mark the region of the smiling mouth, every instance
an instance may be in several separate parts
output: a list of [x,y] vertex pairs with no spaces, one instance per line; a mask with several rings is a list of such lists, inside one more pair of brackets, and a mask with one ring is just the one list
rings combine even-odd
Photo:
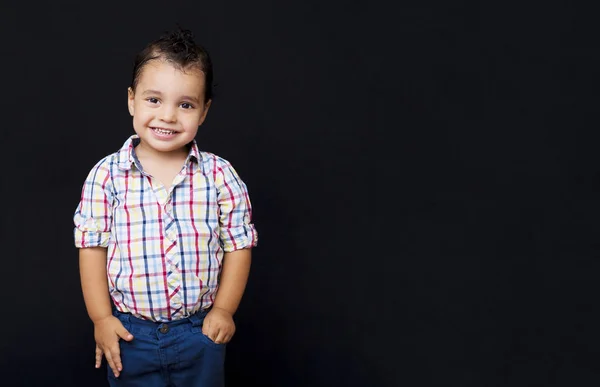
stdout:
[[176,131],[172,130],[165,129],[154,127],[149,128],[160,135],[172,135],[177,133]]

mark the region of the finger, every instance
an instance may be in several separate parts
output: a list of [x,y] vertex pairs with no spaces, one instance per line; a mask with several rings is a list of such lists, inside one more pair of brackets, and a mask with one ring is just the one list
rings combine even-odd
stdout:
[[229,342],[232,338],[235,333],[236,327],[235,329],[235,325],[231,326],[226,329],[222,329],[221,331],[222,333],[222,337],[217,337],[217,341],[224,344]]
[[227,335],[226,334],[225,340],[224,338],[223,343],[229,343],[233,337],[233,335],[235,334],[231,333]]
[[95,354],[95,367],[98,368],[101,366],[102,356],[103,356],[103,352],[98,345],[96,345]]
[[227,342],[226,339],[227,336],[224,330],[220,330],[213,341],[218,344],[222,344]]
[[117,346],[111,349],[111,354],[112,360],[115,366],[116,367],[112,370],[118,372],[122,371],[122,365],[120,355],[120,349],[118,345]]
[[225,334],[222,334],[223,330],[219,328],[215,328],[211,331],[211,335],[209,336],[213,342],[217,343],[218,340],[220,335],[222,336]]
[[116,367],[111,354],[110,351],[108,351],[104,354],[108,364],[112,371],[116,378],[117,377],[119,376],[119,372]]
[[133,340],[133,335],[129,332],[123,327],[119,329],[116,332],[119,337],[124,340],[129,341]]

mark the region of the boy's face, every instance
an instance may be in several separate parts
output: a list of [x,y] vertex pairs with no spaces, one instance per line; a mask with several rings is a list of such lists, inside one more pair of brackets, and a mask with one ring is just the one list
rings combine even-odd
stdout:
[[141,140],[141,144],[149,150],[167,153],[183,151],[189,142],[193,140],[199,127],[203,122],[210,106],[210,101],[204,102],[205,75],[198,69],[179,70],[164,60],[153,60],[145,65],[139,78],[135,92],[130,88],[128,92],[128,109],[133,118],[134,129]]

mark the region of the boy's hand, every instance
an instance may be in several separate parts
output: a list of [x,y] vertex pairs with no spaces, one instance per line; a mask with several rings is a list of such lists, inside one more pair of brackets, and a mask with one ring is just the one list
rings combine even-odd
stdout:
[[95,367],[99,368],[101,363],[102,355],[106,357],[108,364],[117,378],[122,370],[122,365],[120,357],[120,353],[119,338],[128,341],[133,340],[133,336],[126,330],[119,319],[113,316],[110,316],[94,322],[94,331],[96,343],[96,349],[95,358],[96,362]]
[[217,344],[224,344],[229,342],[235,333],[235,326],[232,314],[224,309],[213,307],[211,311],[206,316],[203,323],[202,332]]

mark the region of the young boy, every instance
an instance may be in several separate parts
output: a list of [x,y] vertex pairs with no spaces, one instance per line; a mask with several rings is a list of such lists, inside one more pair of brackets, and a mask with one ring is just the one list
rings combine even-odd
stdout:
[[110,386],[223,386],[225,347],[235,332],[233,317],[245,289],[251,261],[251,248],[257,244],[257,233],[251,221],[251,206],[246,187],[233,168],[227,161],[211,153],[199,151],[194,138],[211,105],[212,64],[208,53],[194,42],[190,31],[180,29],[153,42],[136,56],[132,83],[128,91],[128,105],[136,134],[127,139],[121,149],[98,162],[90,172],[83,187],[81,200],[74,215],[76,247],[80,248],[80,271],[83,295],[88,313],[93,322],[96,344],[96,367],[100,366],[102,355],[107,359]]

